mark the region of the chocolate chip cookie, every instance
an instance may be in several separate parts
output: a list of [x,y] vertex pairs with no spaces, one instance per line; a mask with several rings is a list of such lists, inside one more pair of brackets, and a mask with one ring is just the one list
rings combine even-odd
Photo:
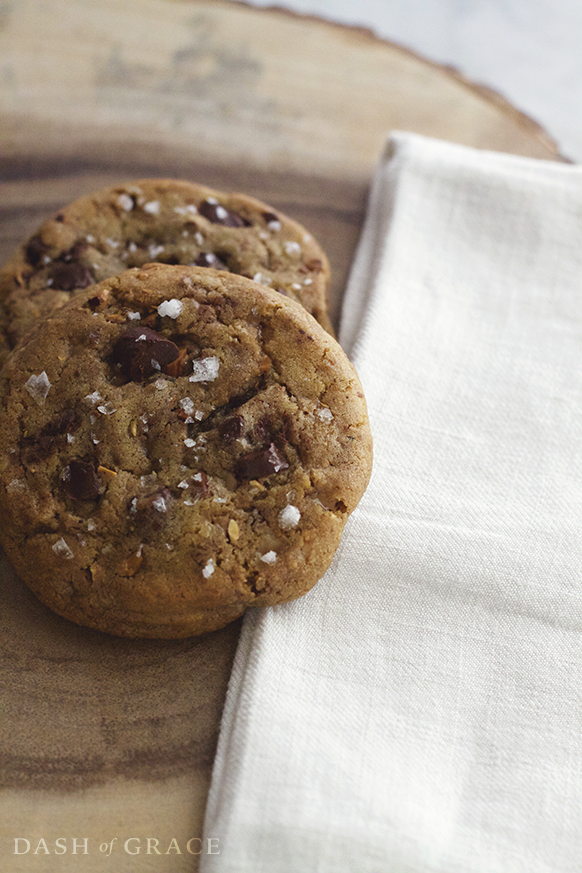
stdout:
[[339,345],[299,304],[243,277],[211,269],[153,264],[120,274],[82,292],[34,327],[3,367],[0,427],[0,520],[2,544],[23,579],[47,606],[77,623],[120,636],[178,638],[221,628],[252,606],[264,606],[294,599],[308,591],[329,567],[347,519],[367,487],[372,461],[372,446],[365,401],[357,375]]
[[0,272],[0,365],[8,352],[28,331],[36,319],[63,305],[76,292],[125,270],[150,262],[189,265],[225,270],[245,276],[299,302],[333,335],[333,330],[327,311],[327,294],[330,276],[329,264],[325,254],[313,237],[300,224],[269,206],[249,196],[223,193],[204,186],[173,179],[143,179],[133,183],[104,189],[73,202],[44,223],[14,254]]

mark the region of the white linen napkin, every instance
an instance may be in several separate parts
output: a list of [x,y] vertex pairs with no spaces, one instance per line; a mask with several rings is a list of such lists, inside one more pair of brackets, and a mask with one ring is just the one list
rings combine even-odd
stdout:
[[221,853],[202,856],[204,873],[571,873],[582,870],[582,170],[578,167],[475,150],[403,133],[393,134],[377,169],[366,222],[349,282],[340,339],[356,365],[366,392],[375,443],[375,464],[370,488],[350,520],[332,567],[311,593],[290,605],[252,612],[246,617],[224,714],[204,828]]

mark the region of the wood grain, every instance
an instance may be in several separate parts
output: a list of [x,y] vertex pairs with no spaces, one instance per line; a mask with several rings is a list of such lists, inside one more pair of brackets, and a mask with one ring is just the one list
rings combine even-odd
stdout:
[[[278,10],[264,10],[218,0],[15,0],[0,5],[0,118],[3,136],[0,211],[0,261],[58,207],[99,187],[147,175],[183,177],[221,189],[244,191],[277,206],[306,225],[326,248],[334,272],[330,311],[337,327],[343,290],[364,216],[369,180],[390,129],[405,129],[469,145],[558,160],[558,148],[537,125],[497,95],[368,32]],[[197,870],[198,858],[185,852],[186,839],[199,837],[221,713],[241,623],[202,638],[177,642],[125,642],[75,627],[50,613],[26,590],[3,558],[0,565],[3,703],[1,718],[0,825],[8,871],[32,870],[31,856],[13,856],[13,837],[90,837],[92,853],[83,859],[83,870],[123,871],[135,869],[135,858],[122,851],[122,842],[129,837],[177,839],[182,852],[137,859],[148,868],[168,872]],[[52,854],[41,862],[44,871],[78,869],[76,857]],[[110,856],[99,855],[98,844],[116,838],[119,850]]]

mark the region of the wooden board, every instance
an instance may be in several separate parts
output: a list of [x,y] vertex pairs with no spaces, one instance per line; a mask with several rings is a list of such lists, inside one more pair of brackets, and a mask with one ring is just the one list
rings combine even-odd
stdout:
[[[0,107],[2,136],[0,214],[0,261],[49,214],[63,204],[98,187],[148,175],[177,176],[256,195],[306,224],[328,251],[334,275],[330,309],[337,326],[342,293],[364,215],[368,184],[389,130],[405,129],[478,147],[559,160],[557,147],[542,130],[499,96],[366,32],[275,9],[265,10],[218,0],[22,0],[0,5]],[[4,559],[1,566],[1,677],[3,681],[0,790],[3,870],[99,871],[162,870],[166,873],[197,870],[197,853],[220,716],[241,623],[203,638],[177,642],[125,642],[73,626],[48,612],[21,584]],[[123,849],[128,838],[140,838],[142,850],[138,860]],[[73,852],[73,839],[89,841],[82,862]],[[29,839],[30,852],[14,855],[14,838]],[[158,854],[146,851],[148,838],[159,839]],[[56,838],[65,838],[66,853],[57,854]]]

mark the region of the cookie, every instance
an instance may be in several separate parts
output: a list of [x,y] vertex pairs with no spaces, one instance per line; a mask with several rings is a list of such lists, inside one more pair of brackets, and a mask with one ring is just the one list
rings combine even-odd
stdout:
[[326,571],[337,548],[344,525],[366,488],[372,464],[372,444],[363,393],[356,373],[339,345],[299,304],[245,278],[213,269],[153,264],[128,271],[85,290],[36,326],[9,358],[3,370],[0,427],[0,520],[2,544],[20,576],[46,605],[74,622],[120,636],[172,638],[194,635],[222,627],[251,607],[285,602],[306,593]]
[[76,292],[130,268],[153,262],[209,267],[244,275],[299,302],[333,335],[333,330],[327,311],[327,294],[330,277],[329,263],[323,250],[304,227],[271,207],[249,196],[223,193],[204,186],[171,179],[144,179],[133,183],[104,189],[73,202],[44,223],[13,255],[0,272],[0,364],[37,319],[63,305]]

